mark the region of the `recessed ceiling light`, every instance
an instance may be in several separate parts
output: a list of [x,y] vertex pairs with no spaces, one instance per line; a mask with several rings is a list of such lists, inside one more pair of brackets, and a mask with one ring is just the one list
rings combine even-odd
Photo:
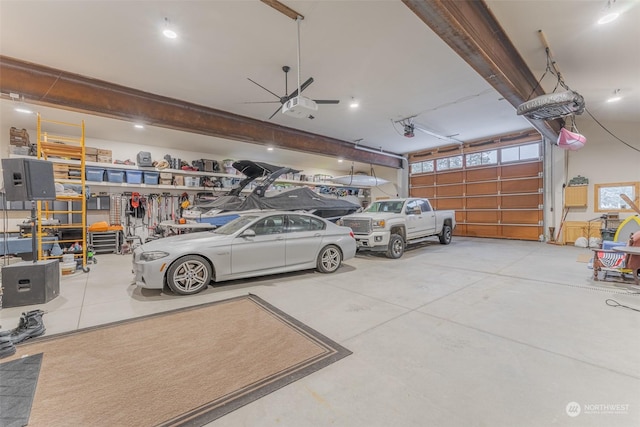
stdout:
[[267,151],[274,151],[274,148],[272,147],[267,147]]
[[134,127],[137,129],[144,129],[144,125],[140,124],[134,124]]
[[164,27],[163,32],[162,32],[164,36],[170,39],[175,39],[177,38],[177,34],[170,26],[168,18],[165,17],[165,23]]
[[163,35],[168,38],[170,39],[174,39],[177,38],[177,33],[174,31],[170,29],[167,29],[163,30]]
[[27,114],[32,114],[34,113],[30,110],[22,107],[16,107],[14,110],[17,112]]
[[339,158],[338,161],[340,163],[342,163],[344,160],[341,158]]
[[350,108],[358,108],[359,106],[359,102],[352,97],[350,105]]
[[597,23],[601,25],[609,23],[615,20],[619,17],[619,13],[613,12],[614,13],[609,13],[604,16],[597,21]]

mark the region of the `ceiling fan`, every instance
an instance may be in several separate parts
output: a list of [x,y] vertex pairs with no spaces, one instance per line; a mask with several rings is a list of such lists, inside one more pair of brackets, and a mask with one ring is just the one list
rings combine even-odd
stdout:
[[249,103],[280,103],[281,105],[268,119],[272,119],[280,110],[284,114],[296,117],[307,117],[312,120],[314,117],[311,113],[317,111],[317,104],[338,104],[340,100],[319,100],[307,98],[301,95],[306,88],[314,82],[313,77],[309,77],[304,83],[300,84],[300,33],[299,28],[301,19],[297,18],[297,33],[298,37],[297,41],[298,57],[298,87],[290,95],[288,92],[288,73],[292,68],[286,65],[281,68],[285,74],[285,95],[281,96],[263,86],[250,78],[246,78],[256,85],[278,98],[278,101],[266,101],[246,102]]

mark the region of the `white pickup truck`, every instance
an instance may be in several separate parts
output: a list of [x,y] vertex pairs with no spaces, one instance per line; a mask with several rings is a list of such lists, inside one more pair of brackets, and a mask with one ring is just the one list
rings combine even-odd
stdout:
[[408,198],[406,199],[392,199],[376,201],[369,206],[362,212],[348,215],[341,218],[338,223],[351,228],[356,238],[358,250],[379,251],[385,251],[387,257],[394,259],[401,257],[407,244],[421,242],[433,236],[438,236],[441,244],[450,244],[455,223],[455,212],[451,210],[443,210],[435,211],[428,200],[424,198]]

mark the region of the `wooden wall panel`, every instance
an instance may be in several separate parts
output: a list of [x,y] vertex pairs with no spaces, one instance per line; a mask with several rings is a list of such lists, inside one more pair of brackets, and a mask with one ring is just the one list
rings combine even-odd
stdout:
[[507,196],[505,195],[501,196],[501,207],[507,209],[528,209],[538,209],[539,205],[543,204],[543,198],[541,193],[539,194],[523,195],[519,195]]
[[499,201],[499,196],[486,196],[482,197],[466,197],[466,205],[467,209],[478,209],[497,208]]
[[490,195],[498,193],[498,182],[484,182],[480,183],[466,183],[466,195],[472,196],[475,195]]
[[539,178],[532,178],[528,179],[521,179],[509,181],[501,181],[501,193],[537,193],[542,187],[542,180]]
[[498,167],[491,167],[493,168],[469,169],[466,170],[466,182],[480,181],[495,180],[498,178]]

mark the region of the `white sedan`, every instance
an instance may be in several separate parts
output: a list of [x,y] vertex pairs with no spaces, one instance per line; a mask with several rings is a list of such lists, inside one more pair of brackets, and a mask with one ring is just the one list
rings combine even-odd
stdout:
[[304,213],[276,211],[263,211],[259,212],[242,213],[240,217],[212,231],[174,236],[148,242],[136,248],[133,254],[133,269],[136,284],[144,288],[161,289],[166,285],[175,293],[185,295],[197,293],[206,288],[211,281],[215,282],[315,268],[322,273],[331,273],[336,271],[344,260],[354,257],[356,252],[356,242],[351,228],[339,226],[313,215]]

